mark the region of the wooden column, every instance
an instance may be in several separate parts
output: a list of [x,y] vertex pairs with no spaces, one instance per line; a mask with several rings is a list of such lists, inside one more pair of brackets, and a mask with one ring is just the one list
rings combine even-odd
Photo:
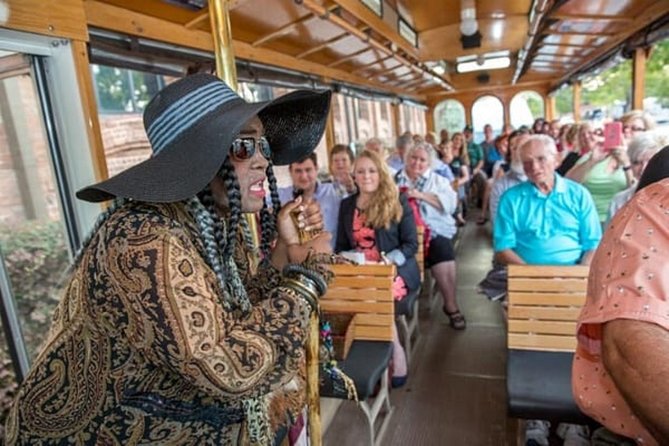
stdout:
[[330,157],[330,153],[332,148],[336,143],[336,137],[335,137],[333,103],[331,103],[330,107],[330,111],[327,118],[326,125],[325,134],[326,144],[326,148],[328,155],[328,160]]
[[643,101],[645,94],[645,73],[647,57],[647,51],[643,48],[637,48],[635,51],[633,61],[633,80],[632,108],[638,110],[643,110]]
[[397,104],[393,103],[391,106],[392,114],[394,138],[398,138],[399,137],[401,133],[400,116],[399,104]]
[[108,178],[108,170],[102,137],[92,75],[88,55],[86,42],[77,40],[72,40],[72,50],[76,73],[77,81],[79,88],[83,112],[84,114],[96,181],[102,181]]
[[556,99],[554,95],[548,95],[544,97],[545,113],[545,120],[550,121],[556,119]]
[[574,122],[576,123],[580,122],[581,118],[581,107],[580,109],[581,101],[581,82],[577,82],[573,84],[573,108]]
[[429,132],[436,132],[435,128],[434,115],[434,106],[430,106],[424,113],[425,113],[426,133]]

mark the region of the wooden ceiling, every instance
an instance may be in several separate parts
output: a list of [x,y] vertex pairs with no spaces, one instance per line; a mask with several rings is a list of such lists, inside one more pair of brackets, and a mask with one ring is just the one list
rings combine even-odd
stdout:
[[[480,48],[464,50],[460,41],[460,2],[456,0],[385,0],[383,19],[358,0],[228,0],[235,53],[238,57],[320,76],[327,81],[336,80],[366,87],[421,98],[484,88],[497,88],[514,84],[546,83],[553,87],[566,80],[585,65],[616,48],[629,37],[669,14],[669,0],[475,0],[477,19],[482,38]],[[84,0],[88,25],[211,51],[210,22],[207,8],[189,7],[199,0]],[[463,56],[478,56],[501,50],[508,50],[512,61],[509,68],[490,71],[487,84],[477,77],[480,72],[459,74],[455,71],[456,59]],[[417,48],[399,35],[396,24],[400,13],[419,35]],[[434,71],[437,63],[447,68],[445,73]]]

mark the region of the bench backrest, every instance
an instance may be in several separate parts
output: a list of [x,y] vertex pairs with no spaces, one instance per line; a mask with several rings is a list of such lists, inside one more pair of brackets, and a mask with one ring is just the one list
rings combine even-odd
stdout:
[[589,268],[585,266],[562,266],[510,265],[508,269],[508,348],[513,349],[574,352],[576,346],[576,322],[585,301]]
[[329,313],[355,313],[354,340],[392,341],[392,327],[394,323],[394,301],[392,293],[392,286],[396,273],[396,267],[392,265],[332,265],[331,268],[335,276],[333,283],[329,287],[328,292],[321,298],[320,305],[322,310]]

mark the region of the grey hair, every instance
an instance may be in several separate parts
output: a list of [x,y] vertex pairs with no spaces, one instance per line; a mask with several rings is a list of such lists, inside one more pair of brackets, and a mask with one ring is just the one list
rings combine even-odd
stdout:
[[397,148],[404,147],[410,147],[413,143],[413,139],[411,135],[407,135],[405,134],[397,138],[396,142],[396,146]]
[[423,142],[410,147],[405,154],[404,160],[405,164],[408,162],[410,156],[418,150],[423,150],[426,152],[428,160],[428,167],[431,167],[433,165],[436,154],[434,149],[432,145],[428,143]]
[[557,149],[555,142],[552,137],[542,134],[535,134],[529,136],[526,140],[519,148],[520,151],[523,151],[530,147],[531,144],[535,142],[540,143],[548,153],[556,160],[558,154]]
[[632,139],[628,147],[628,155],[632,163],[635,163],[639,161],[643,155],[649,152],[655,153],[669,144],[669,134],[655,130],[652,131],[641,133]]

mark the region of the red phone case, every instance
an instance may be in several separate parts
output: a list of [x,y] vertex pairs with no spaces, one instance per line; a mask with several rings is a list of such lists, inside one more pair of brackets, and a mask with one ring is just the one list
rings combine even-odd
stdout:
[[612,150],[623,145],[623,140],[622,123],[617,122],[606,123],[604,129],[604,149],[608,151]]

